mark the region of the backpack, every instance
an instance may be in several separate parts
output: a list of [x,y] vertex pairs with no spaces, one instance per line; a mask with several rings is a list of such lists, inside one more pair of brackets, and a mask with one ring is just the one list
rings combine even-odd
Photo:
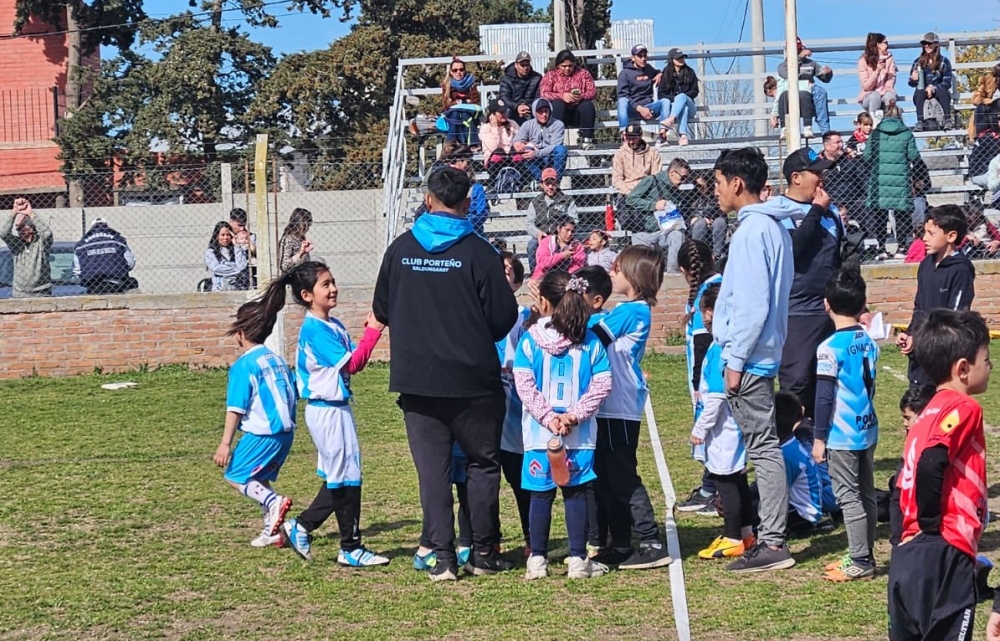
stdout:
[[498,173],[494,183],[494,190],[497,196],[504,194],[509,194],[512,196],[519,191],[519,187],[521,183],[522,177],[521,173],[516,168],[507,166],[501,169]]
[[641,233],[646,231],[646,220],[648,216],[646,213],[628,205],[624,195],[618,194],[614,205],[615,215],[621,230],[633,233]]

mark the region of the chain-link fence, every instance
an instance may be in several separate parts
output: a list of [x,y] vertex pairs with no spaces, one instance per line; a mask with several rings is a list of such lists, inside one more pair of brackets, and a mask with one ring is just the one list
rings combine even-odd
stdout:
[[[308,256],[329,263],[339,284],[354,285],[373,283],[386,236],[383,192],[379,183],[381,164],[316,161],[304,158],[291,160],[275,159],[267,162],[266,217],[259,216],[252,163],[245,161],[170,165],[138,170],[110,169],[76,177],[63,186],[19,191],[16,185],[0,198],[0,222],[20,223],[20,217],[8,219],[18,198],[26,198],[31,205],[38,232],[51,229],[53,242],[50,259],[54,295],[77,295],[100,290],[157,293],[253,288],[260,262],[254,251],[268,251],[275,275],[279,270],[280,248],[286,248],[285,264]],[[16,224],[0,247],[0,297],[10,296],[15,277],[13,255],[20,248],[20,228]],[[107,285],[87,276],[105,276],[112,281],[125,280],[121,265],[132,260],[119,249],[123,238],[135,263],[126,277],[134,278],[137,283]],[[332,186],[354,183],[368,189],[328,189]],[[83,259],[74,264],[76,253]]]

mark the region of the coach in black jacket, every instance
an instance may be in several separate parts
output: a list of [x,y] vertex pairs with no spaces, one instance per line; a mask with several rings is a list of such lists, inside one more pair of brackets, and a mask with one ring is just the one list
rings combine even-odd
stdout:
[[475,232],[466,217],[470,184],[467,173],[447,166],[430,174],[425,203],[429,211],[415,222],[412,230],[397,238],[386,251],[377,280],[373,303],[374,316],[390,328],[390,390],[398,393],[420,488],[424,532],[438,559],[430,577],[435,580],[454,580],[457,574],[450,470],[453,442],[457,442],[468,459],[468,504],[475,543],[469,569],[475,574],[489,574],[512,567],[494,550],[499,541],[499,443],[506,406],[495,343],[507,336],[517,318],[517,305],[496,250]]

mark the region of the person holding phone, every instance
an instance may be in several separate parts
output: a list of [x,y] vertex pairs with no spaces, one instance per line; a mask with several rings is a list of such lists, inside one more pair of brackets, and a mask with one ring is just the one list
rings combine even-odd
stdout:
[[536,265],[533,275],[533,279],[540,279],[548,272],[554,270],[560,270],[573,273],[586,265],[586,254],[584,246],[575,238],[576,222],[568,216],[560,216],[553,221],[554,234],[543,237],[539,243],[536,258]]

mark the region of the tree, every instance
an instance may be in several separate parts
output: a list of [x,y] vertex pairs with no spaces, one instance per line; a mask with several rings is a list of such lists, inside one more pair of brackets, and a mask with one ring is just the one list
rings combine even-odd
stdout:
[[610,9],[611,5],[611,0],[553,0],[566,2],[567,29],[569,37],[567,41],[576,50],[587,50],[595,48],[597,41],[604,38],[611,25]]

